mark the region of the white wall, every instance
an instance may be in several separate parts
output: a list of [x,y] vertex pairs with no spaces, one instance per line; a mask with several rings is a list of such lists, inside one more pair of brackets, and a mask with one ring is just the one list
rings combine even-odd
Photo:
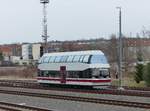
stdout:
[[[30,46],[33,44],[23,44],[22,47],[22,56],[23,60],[29,60],[29,54],[30,56],[32,52],[30,52]],[[31,50],[32,50],[32,49],[31,48]]]
[[39,60],[40,56],[40,50],[41,44],[33,44],[32,46],[32,50],[33,60]]

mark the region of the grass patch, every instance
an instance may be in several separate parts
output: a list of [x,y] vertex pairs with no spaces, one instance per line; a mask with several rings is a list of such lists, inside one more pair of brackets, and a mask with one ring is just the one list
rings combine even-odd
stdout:
[[[125,77],[127,78],[123,78],[122,83],[123,86],[136,87],[146,87],[146,85],[144,81],[143,81],[138,84],[137,84],[133,78]],[[112,81],[112,85],[119,86],[119,80],[117,79],[118,80],[115,79],[113,80]]]
[[31,79],[35,78],[37,74],[37,69],[34,67],[0,67],[0,78],[9,78],[16,79],[20,78]]

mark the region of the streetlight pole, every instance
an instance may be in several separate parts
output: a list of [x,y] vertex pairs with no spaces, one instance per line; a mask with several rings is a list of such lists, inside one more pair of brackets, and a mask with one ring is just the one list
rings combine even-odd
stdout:
[[117,89],[121,90],[125,89],[122,87],[122,61],[123,55],[123,51],[122,47],[123,49],[122,44],[122,14],[121,7],[116,7],[119,11],[119,62],[118,67],[119,65],[119,88]]

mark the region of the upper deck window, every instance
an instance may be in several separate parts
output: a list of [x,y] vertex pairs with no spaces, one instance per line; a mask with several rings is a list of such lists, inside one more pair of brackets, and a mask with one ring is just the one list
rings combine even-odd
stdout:
[[55,59],[55,62],[60,62],[61,58],[61,56],[57,56]]
[[49,60],[49,62],[54,62],[56,57],[57,56],[51,56]]
[[67,58],[67,62],[72,62],[74,57],[73,55],[69,55],[68,60]]
[[80,62],[82,62],[84,58],[85,55],[81,55],[79,61]]
[[48,63],[49,59],[49,57],[44,57],[43,62],[44,63]]
[[74,56],[73,62],[79,62],[80,58],[80,55],[75,55],[77,56]]
[[90,55],[85,55],[83,59],[83,62],[86,63],[90,60],[89,59]]
[[44,59],[46,59],[45,55],[44,57],[40,58],[39,63],[44,63]]
[[92,55],[90,62],[90,63],[94,63],[92,64],[96,63],[107,64],[107,60],[105,56],[103,55]]
[[60,62],[66,62],[69,56],[61,56],[61,58]]
[[43,57],[39,59],[38,63],[42,63],[43,59]]

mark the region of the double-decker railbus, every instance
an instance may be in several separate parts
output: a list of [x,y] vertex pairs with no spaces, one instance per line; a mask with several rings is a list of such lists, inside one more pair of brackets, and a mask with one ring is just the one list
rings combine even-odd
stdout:
[[89,50],[87,51],[80,51],[66,52],[46,53],[40,58],[38,68],[38,73],[37,80],[39,83],[46,84],[54,84],[69,85],[88,86],[96,88],[100,88],[104,86],[109,86],[111,83],[110,73],[109,70],[110,66],[103,52],[99,50]]

